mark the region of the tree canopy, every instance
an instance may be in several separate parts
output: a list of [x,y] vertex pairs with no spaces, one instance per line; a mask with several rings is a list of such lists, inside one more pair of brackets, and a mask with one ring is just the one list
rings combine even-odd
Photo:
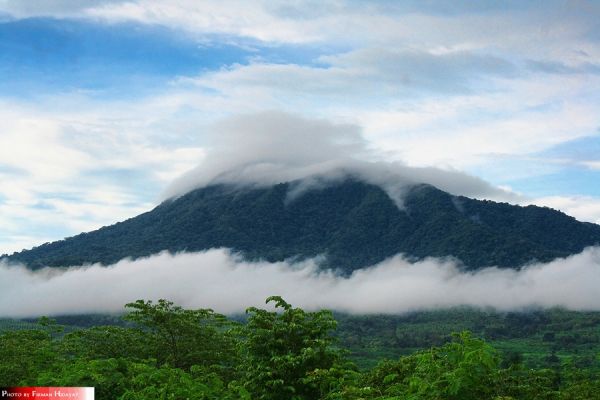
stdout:
[[155,302],[140,300],[126,305],[127,312],[122,326],[98,326],[65,332],[52,320],[44,319],[23,329],[6,331],[0,334],[0,386],[94,386],[98,399],[142,400],[149,399],[342,400],[442,399],[473,400],[543,399],[570,400],[600,398],[600,382],[597,369],[582,369],[570,360],[560,361],[552,368],[527,368],[517,356],[509,360],[489,344],[466,331],[455,334],[450,342],[394,359],[383,360],[373,368],[361,370],[349,359],[334,335],[337,323],[331,312],[324,310],[311,312],[294,307],[277,295],[267,299],[268,308],[249,307],[245,323],[234,321],[209,309],[186,310],[166,300]]

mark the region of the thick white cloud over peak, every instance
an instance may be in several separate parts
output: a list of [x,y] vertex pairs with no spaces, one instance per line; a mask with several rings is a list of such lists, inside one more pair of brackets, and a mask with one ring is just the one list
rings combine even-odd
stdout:
[[356,176],[383,187],[401,206],[403,188],[414,183],[428,183],[453,194],[515,202],[521,199],[519,195],[493,186],[483,180],[456,170],[427,167],[410,167],[399,162],[382,161],[382,155],[369,149],[368,143],[362,138],[360,126],[343,123],[338,124],[322,119],[312,119],[282,112],[271,111],[234,117],[222,121],[213,126],[208,154],[203,163],[174,181],[164,194],[166,198],[180,196],[193,189],[216,183],[225,183],[245,185],[268,185],[295,180],[306,179],[306,187],[329,180],[341,179],[348,175]]

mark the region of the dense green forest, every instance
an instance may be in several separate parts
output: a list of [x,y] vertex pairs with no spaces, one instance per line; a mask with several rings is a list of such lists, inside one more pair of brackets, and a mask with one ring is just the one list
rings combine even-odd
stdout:
[[[156,303],[139,300],[126,306],[127,313],[117,324],[65,329],[54,321],[44,317],[36,323],[0,321],[0,386],[95,386],[98,399],[275,399],[279,400],[388,399],[503,399],[600,399],[600,385],[597,346],[599,315],[595,313],[571,313],[559,310],[524,314],[476,312],[458,309],[447,312],[438,311],[401,316],[336,316],[327,310],[308,312],[292,306],[279,297],[270,297],[268,309],[248,308],[245,318],[229,318],[207,309],[187,310],[162,299]],[[495,344],[513,338],[539,336],[555,350],[537,366],[535,358],[527,360],[519,352],[498,349]],[[406,354],[380,360],[377,364],[358,366],[356,349],[399,349]],[[474,328],[472,332],[448,333],[461,325]],[[483,329],[486,337],[494,337],[491,342],[478,338]],[[112,317],[103,317],[107,323],[118,321]],[[592,359],[583,364],[581,359],[591,355]],[[396,337],[395,346],[385,342]],[[570,331],[572,339],[562,338]],[[438,345],[422,347],[431,341]]]
[[8,261],[21,262],[34,269],[46,266],[66,266],[97,262],[111,264],[127,257],[138,258],[167,250],[172,252],[204,250],[225,247],[241,253],[248,259],[278,261],[327,255],[324,266],[335,268],[346,274],[356,269],[374,264],[399,253],[418,258],[430,256],[455,256],[463,262],[466,268],[478,268],[486,266],[518,267],[534,260],[546,261],[580,252],[586,247],[600,243],[600,226],[581,222],[555,210],[533,206],[523,207],[453,196],[428,185],[418,185],[409,190],[404,199],[404,209],[400,209],[380,187],[351,179],[323,188],[310,190],[290,202],[287,195],[296,183],[285,183],[263,188],[236,188],[220,185],[195,190],[177,199],[163,203],[151,211],[123,222],[61,241],[50,243],[6,257]]
[[478,337],[482,338],[495,347],[505,360],[519,360],[526,366],[532,368],[554,368],[562,362],[572,362],[579,367],[600,370],[600,312],[579,312],[557,309],[510,312],[485,311],[469,308],[455,308],[447,310],[424,311],[403,315],[368,315],[364,316],[340,314],[334,314],[339,326],[336,332],[340,344],[350,351],[351,358],[362,368],[371,368],[382,358],[397,358],[431,346],[440,346],[451,340],[453,332],[468,330]]

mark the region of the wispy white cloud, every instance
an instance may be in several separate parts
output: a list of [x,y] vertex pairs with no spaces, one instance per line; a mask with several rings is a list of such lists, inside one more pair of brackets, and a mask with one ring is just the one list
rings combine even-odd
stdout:
[[51,17],[77,17],[81,15],[91,8],[101,6],[106,6],[112,3],[119,3],[123,0],[57,0],[42,2],[31,1],[27,0],[23,1],[17,0],[0,0],[0,10],[16,18],[24,18],[50,16]]
[[167,146],[144,135],[138,129],[143,122],[114,122],[115,113],[91,113],[90,109],[74,111],[67,107],[63,111],[51,112],[39,106],[4,104],[0,117],[4,123],[0,136],[0,176],[3,180],[0,195],[0,224],[4,228],[0,240],[0,253],[8,253],[81,232],[96,229],[136,215],[153,207],[163,186],[198,163],[204,156],[204,150],[196,145],[187,145],[177,142]]
[[250,3],[238,0],[231,0],[226,2],[211,0],[199,2],[191,0],[180,0],[173,2],[163,2],[151,0],[139,0],[108,4],[87,8],[83,14],[90,17],[104,19],[110,21],[134,21],[152,24],[159,24],[186,30],[193,33],[225,34],[253,38],[265,41],[290,42],[304,42],[318,39],[320,35],[314,30],[302,30],[306,25],[293,19],[280,18],[271,14],[266,6],[267,2]]
[[583,160],[585,161],[581,161],[582,165],[583,165],[591,169],[598,170],[600,170],[600,160]]
[[90,18],[108,21],[132,21],[161,25],[200,34],[221,34],[254,38],[263,41],[286,42],[299,42],[348,43],[356,47],[363,47],[367,44],[404,47],[409,45],[428,50],[491,49],[528,56],[533,59],[559,58],[570,62],[598,57],[598,30],[595,17],[600,13],[598,5],[591,2],[567,3],[552,0],[543,7],[513,3],[500,7],[429,2],[416,4],[383,2],[319,1],[284,2],[276,1],[256,1],[251,3],[238,0],[207,0],[200,2],[192,0],[175,0],[167,2],[156,0],[62,0],[42,3],[31,0],[1,0],[0,10],[19,18],[42,16]]
[[473,84],[486,77],[501,76],[510,76],[516,73],[516,69],[509,61],[490,55],[481,55],[464,51],[447,52],[440,54],[414,49],[403,49],[365,48],[347,53],[320,57],[321,66],[305,66],[289,64],[273,64],[255,63],[248,65],[238,65],[221,71],[205,74],[194,80],[186,80],[203,87],[229,92],[234,86],[246,89],[250,87],[267,88],[273,92],[291,92],[335,98],[372,96],[401,98],[411,96],[420,96],[432,93],[462,93],[471,91]]
[[[364,127],[365,137],[381,150],[388,151],[412,165],[442,165],[464,168],[484,162],[490,154],[527,154],[541,151],[554,145],[588,135],[600,126],[600,119],[594,111],[598,97],[590,88],[600,86],[600,77],[583,76],[519,76],[511,63],[493,57],[460,52],[440,55],[410,51],[380,51],[369,49],[325,58],[329,64],[318,66],[256,63],[247,65],[237,65],[219,71],[206,73],[196,78],[180,79],[179,85],[193,84],[202,90],[216,90],[223,100],[257,99],[264,107],[303,111],[314,115],[344,118]],[[257,102],[251,102],[248,107],[256,107]]]

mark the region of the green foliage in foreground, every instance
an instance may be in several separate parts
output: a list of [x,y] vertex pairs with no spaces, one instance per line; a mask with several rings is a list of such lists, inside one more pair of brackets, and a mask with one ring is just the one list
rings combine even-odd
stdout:
[[336,346],[335,332],[337,323],[330,311],[309,312],[293,307],[277,296],[266,299],[275,309],[249,308],[247,322],[242,325],[208,309],[186,310],[162,299],[157,303],[139,300],[126,306],[129,312],[125,317],[129,323],[122,326],[100,326],[64,333],[59,326],[46,319],[32,329],[8,331],[0,334],[0,386],[95,386],[98,399],[139,400],[143,399],[342,400],[424,399],[473,400],[545,399],[554,400],[600,399],[600,381],[597,370],[579,368],[567,358],[549,368],[526,368],[518,357],[509,360],[487,342],[466,331],[452,335],[452,341],[391,360],[384,360],[371,369],[360,371],[343,350]]

